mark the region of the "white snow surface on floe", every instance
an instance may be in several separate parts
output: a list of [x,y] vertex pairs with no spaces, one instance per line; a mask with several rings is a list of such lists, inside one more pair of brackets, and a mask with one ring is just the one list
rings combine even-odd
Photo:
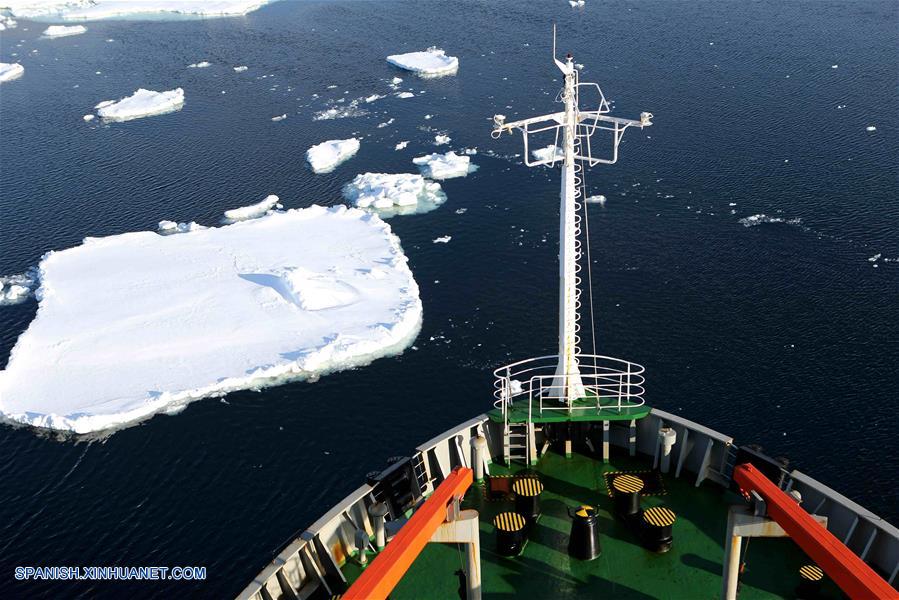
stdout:
[[450,143],[451,139],[448,135],[444,134],[436,134],[434,140],[434,145],[444,145]]
[[463,177],[477,169],[477,166],[470,164],[470,156],[461,156],[451,151],[444,154],[434,153],[419,157],[413,158],[413,163],[417,165],[421,171],[423,176],[433,179],[441,180],[459,177]]
[[0,62],[0,82],[6,82],[14,80],[23,75],[25,70],[23,66],[17,63],[4,63]]
[[337,166],[354,156],[360,148],[360,139],[354,138],[341,140],[330,140],[313,146],[308,149],[306,155],[307,160],[315,173],[319,174],[332,172]]
[[224,219],[228,222],[240,221],[259,218],[265,215],[279,204],[279,196],[272,194],[267,196],[261,201],[251,205],[224,211]]
[[51,17],[66,21],[93,20],[122,17],[127,16],[132,19],[139,19],[146,16],[173,15],[183,14],[199,16],[233,16],[246,14],[268,3],[271,0],[81,0],[2,0],[2,6],[8,9],[12,15],[18,18]]
[[49,26],[42,34],[47,37],[62,37],[82,34],[87,32],[86,27],[79,25],[69,26],[59,25]]
[[439,183],[429,181],[420,175],[408,174],[365,173],[358,175],[350,182],[344,186],[343,192],[344,198],[360,208],[370,208],[388,211],[388,216],[395,213],[408,214],[429,211],[443,203],[446,198]]
[[562,149],[556,145],[550,144],[543,148],[531,151],[531,153],[535,159],[539,161],[548,160],[564,160],[564,153]]
[[182,88],[161,92],[140,88],[131,95],[118,101],[103,101],[96,106],[99,117],[111,121],[126,121],[139,118],[164,114],[179,110],[184,104],[184,93]]
[[458,57],[447,56],[444,51],[433,46],[424,51],[393,55],[388,56],[386,60],[395,66],[413,72],[422,77],[434,77],[455,74],[459,66]]
[[40,263],[41,283],[39,312],[13,348],[6,371],[0,371],[0,417],[38,427],[82,433],[100,431],[132,423],[160,412],[175,413],[193,400],[243,389],[255,389],[367,364],[377,358],[401,352],[418,334],[422,312],[418,289],[397,238],[379,217],[357,209],[313,207],[274,214],[259,220],[171,236],[140,232],[86,240],[80,247],[46,254]]

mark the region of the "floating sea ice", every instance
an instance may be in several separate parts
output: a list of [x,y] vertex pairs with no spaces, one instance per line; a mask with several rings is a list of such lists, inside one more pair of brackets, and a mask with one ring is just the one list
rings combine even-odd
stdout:
[[584,6],[585,4],[585,0],[569,0],[569,2],[570,6],[575,7]]
[[357,209],[313,207],[270,215],[258,220],[166,237],[144,231],[87,240],[80,246],[46,254],[40,264],[42,291],[37,315],[16,343],[5,370],[0,373],[0,413],[4,420],[84,434],[127,425],[158,413],[174,413],[196,399],[307,379],[343,369],[361,367],[378,358],[399,353],[411,343],[420,329],[422,309],[419,291],[397,238],[378,216]]
[[110,100],[102,102],[95,106],[98,110],[98,115],[105,120],[114,121],[126,121],[143,117],[159,115],[179,110],[183,107],[184,99],[184,93],[182,88],[161,92],[152,91],[141,88],[130,96],[117,101]]
[[402,99],[413,98],[414,94],[410,92],[406,91],[407,92],[401,92],[396,94],[396,97]]
[[384,128],[392,124],[395,120],[394,118],[390,118],[388,121],[377,124],[377,128]]
[[564,154],[562,149],[556,145],[550,144],[543,148],[532,150],[531,152],[534,158],[539,161],[548,161],[552,160],[559,161],[564,159]]
[[437,244],[439,243],[446,244],[450,242],[453,236],[447,235],[433,239],[432,243]]
[[585,203],[592,204],[598,204],[604,206],[607,200],[606,196],[599,194],[601,195],[596,195],[590,196],[585,198]]
[[89,122],[95,119],[95,115],[91,114],[87,114],[82,117],[85,122]]
[[404,149],[408,146],[409,142],[410,141],[402,141],[398,143],[397,143],[394,150],[398,151]]
[[872,125],[866,127],[866,131],[871,132],[876,131],[876,127]]
[[413,72],[422,77],[437,77],[456,73],[459,66],[458,57],[447,56],[443,50],[435,47],[430,47],[425,51],[387,56],[387,61],[397,67]]
[[287,113],[277,116],[271,118],[271,121],[276,122],[284,120],[287,118]]
[[391,80],[391,84],[393,85],[397,85],[403,82],[403,79],[399,77],[395,77]]
[[476,165],[470,164],[470,156],[460,156],[451,151],[444,154],[435,153],[419,157],[413,159],[413,163],[417,165],[421,171],[423,176],[434,179],[441,180],[459,177],[463,177],[477,169]]
[[233,71],[240,73],[248,70],[248,67],[246,66],[235,66],[234,68],[233,66]]
[[20,77],[23,75],[25,70],[23,66],[17,63],[4,63],[0,62],[0,82],[6,82],[11,81]]
[[47,28],[43,33],[44,36],[49,37],[62,37],[82,34],[87,31],[86,27],[79,25],[68,26],[60,25],[55,25]]
[[11,29],[16,27],[17,23],[12,17],[8,17],[0,14],[0,31],[3,31],[7,29]]
[[359,100],[357,99],[343,106],[335,106],[318,112],[313,116],[313,120],[326,120],[346,118],[363,116],[369,114],[368,111],[359,107]]
[[157,230],[159,234],[168,235],[179,233],[185,233],[198,230],[207,229],[207,227],[200,225],[195,222],[178,222],[167,220],[159,221]]
[[327,173],[332,171],[339,165],[354,156],[360,148],[360,139],[354,138],[341,140],[330,140],[313,146],[307,150],[306,156],[307,160],[315,173]]
[[763,214],[756,214],[748,217],[741,218],[738,222],[746,227],[751,227],[763,224],[776,224],[780,223],[792,225],[800,225],[802,220],[798,218],[790,219],[786,219],[779,217],[773,217]]
[[832,69],[837,69],[838,67],[838,65],[836,64],[832,65],[831,66]]
[[205,68],[209,67],[213,63],[206,61],[201,61],[201,62],[189,64],[187,68]]
[[408,174],[365,173],[358,175],[342,189],[344,198],[358,208],[371,208],[386,212],[386,216],[399,213],[406,214],[425,212],[432,210],[444,202],[446,197],[438,183],[428,181],[420,175]]
[[246,14],[266,4],[268,0],[221,0],[201,2],[194,0],[16,0],[4,2],[3,5],[9,7],[10,13],[19,18],[49,17],[57,20],[82,21],[129,17],[133,20],[157,18],[161,15],[186,14],[209,16],[233,16]]
[[37,273],[35,269],[31,269],[28,273],[23,274],[0,277],[0,306],[16,304],[23,302],[30,297],[33,290],[36,285]]
[[437,134],[434,139],[434,145],[444,145],[450,143],[451,139],[448,135],[442,134]]
[[385,97],[384,95],[376,94],[372,94],[364,99],[366,103],[370,103],[383,98]]
[[232,222],[241,221],[258,218],[265,215],[279,203],[279,196],[272,194],[255,204],[225,211],[224,216],[225,222]]

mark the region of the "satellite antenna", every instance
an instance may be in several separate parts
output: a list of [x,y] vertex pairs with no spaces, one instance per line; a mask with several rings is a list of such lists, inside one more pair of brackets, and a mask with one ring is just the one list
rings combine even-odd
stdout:
[[[524,141],[524,163],[529,167],[562,164],[560,232],[559,352],[556,370],[548,395],[570,406],[586,394],[579,367],[581,284],[582,228],[586,238],[588,285],[590,296],[591,332],[595,354],[595,333],[593,323],[591,263],[589,253],[589,226],[585,204],[584,165],[613,164],[618,161],[618,148],[624,133],[630,127],[644,128],[651,125],[652,113],[642,112],[638,121],[610,116],[611,108],[598,83],[580,83],[578,70],[570,53],[562,61],[558,58],[556,48],[556,28],[553,24],[553,61],[564,76],[564,87],[555,100],[565,105],[563,111],[507,123],[505,115],[495,115],[492,136],[495,140],[505,132],[521,131]],[[535,156],[533,160],[529,151],[530,135],[551,131],[555,132],[555,142],[546,156]],[[602,157],[594,154],[592,139],[599,132],[611,132],[611,152]],[[580,110],[579,95],[582,88],[596,89],[600,103],[594,110]]]

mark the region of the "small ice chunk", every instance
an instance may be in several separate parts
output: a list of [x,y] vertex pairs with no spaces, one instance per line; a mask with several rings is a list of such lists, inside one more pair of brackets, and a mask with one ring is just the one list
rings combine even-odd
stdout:
[[354,138],[341,140],[330,140],[313,146],[307,150],[306,156],[307,160],[315,173],[328,173],[332,171],[339,165],[354,156],[360,148],[360,139]]
[[359,107],[359,98],[347,104],[339,106],[333,106],[318,112],[313,115],[313,120],[329,120],[363,116],[369,114],[367,110]]
[[385,128],[393,123],[395,120],[394,118],[390,118],[388,121],[377,124],[377,128]]
[[158,92],[140,88],[131,95],[118,101],[104,101],[97,105],[98,115],[102,118],[109,121],[126,121],[143,117],[159,115],[180,110],[184,103],[184,93],[182,88],[162,92]]
[[871,132],[876,131],[876,127],[872,125],[870,125],[866,127],[866,131]]
[[169,235],[179,233],[186,233],[199,230],[207,229],[207,227],[200,225],[193,221],[187,222],[178,222],[167,220],[163,220],[158,223],[157,232],[163,235]]
[[399,77],[395,77],[391,80],[391,84],[393,85],[397,85],[403,82],[403,79]]
[[532,150],[531,152],[534,158],[538,161],[559,161],[564,160],[564,154],[563,149],[555,145],[551,144],[543,148]]
[[95,119],[95,115],[91,114],[87,114],[82,117],[85,122],[89,122]]
[[396,152],[397,151],[405,149],[408,145],[410,141],[402,141],[398,143],[397,143],[395,147]]
[[207,61],[202,61],[195,63],[189,64],[187,68],[205,68],[210,67],[212,63]]
[[20,63],[4,63],[0,62],[0,82],[6,82],[11,81],[20,77],[24,74],[25,69]]
[[471,165],[469,156],[460,156],[451,151],[444,154],[434,153],[419,157],[413,159],[413,163],[417,165],[421,171],[422,175],[429,178],[440,180],[459,177],[463,177],[477,169],[476,165]]
[[386,96],[379,94],[372,94],[364,99],[366,103],[370,103],[383,98]]
[[787,219],[780,217],[772,217],[762,213],[753,215],[739,219],[738,222],[746,227],[752,227],[764,224],[778,224],[801,225],[801,219],[797,218],[791,219]]
[[838,67],[838,65],[836,64],[832,65],[831,66],[832,69],[837,69]]
[[44,30],[43,35],[47,37],[62,37],[82,34],[87,31],[86,27],[79,25],[68,26],[62,25],[53,25]]
[[442,134],[437,134],[434,139],[434,145],[444,145],[450,143],[451,139],[448,135]]
[[413,72],[422,77],[436,77],[455,74],[459,66],[458,57],[447,56],[443,50],[435,47],[430,47],[426,51],[401,54],[388,56],[387,61],[397,67]]
[[437,244],[439,243],[446,244],[450,242],[453,236],[447,235],[433,239],[432,243]]
[[247,220],[262,217],[277,205],[279,201],[279,196],[272,194],[255,204],[225,211],[223,216],[227,222],[231,222]]
[[607,200],[606,196],[600,194],[591,196],[585,198],[585,203],[592,204],[598,204],[604,206]]
[[882,253],[878,253],[873,256],[868,258],[868,261],[874,263],[872,262],[876,262],[882,257]]
[[580,7],[585,6],[585,0],[569,0],[569,3],[571,7]]
[[244,72],[248,70],[248,66],[244,66],[240,65],[242,66],[237,66],[233,67],[233,71],[240,73],[240,72]]
[[280,115],[271,118],[271,121],[276,122],[278,122],[286,119],[287,117],[287,113]]
[[344,198],[358,208],[370,208],[388,212],[388,216],[395,212],[407,213],[426,212],[435,208],[445,201],[446,197],[438,183],[432,182],[417,174],[400,174],[366,173],[358,175],[342,189]]
[[413,98],[414,94],[412,92],[404,91],[406,92],[401,92],[396,94],[397,99],[398,98],[403,99]]
[[37,271],[31,268],[28,272],[23,274],[0,277],[0,306],[16,304],[23,302],[30,297],[33,290],[37,283]]

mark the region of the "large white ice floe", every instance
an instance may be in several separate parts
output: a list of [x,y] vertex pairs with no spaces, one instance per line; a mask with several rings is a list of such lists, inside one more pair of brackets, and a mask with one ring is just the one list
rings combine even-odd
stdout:
[[327,173],[331,172],[339,165],[354,156],[360,148],[360,139],[354,138],[341,140],[330,140],[313,146],[308,149],[306,155],[307,160],[315,173]]
[[262,200],[254,204],[224,211],[224,222],[229,223],[240,221],[254,219],[264,216],[279,205],[279,196],[272,194],[267,196]]
[[419,167],[423,176],[433,179],[441,180],[459,177],[463,177],[477,169],[476,165],[471,164],[469,156],[461,156],[451,151],[444,154],[434,153],[419,157],[413,158],[413,163]]
[[243,389],[254,389],[368,364],[371,360],[401,352],[418,334],[422,313],[418,288],[396,236],[382,219],[359,209],[313,207],[273,214],[261,219],[170,236],[141,232],[85,240],[82,246],[46,254],[39,265],[41,283],[37,316],[13,347],[6,371],[0,371],[0,415],[7,421],[85,434],[126,425],[159,413],[175,413],[193,400]]
[[271,0],[84,0],[2,0],[2,6],[8,9],[13,16],[20,18],[54,18],[66,21],[89,20],[128,17],[133,20],[146,17],[155,18],[168,15],[175,17],[181,15],[208,16],[233,16],[247,14]]
[[54,25],[49,27],[43,31],[43,35],[47,37],[63,37],[82,34],[87,32],[86,26],[78,25],[69,26],[61,25]]
[[342,189],[344,197],[355,206],[361,208],[375,209],[383,216],[388,217],[397,214],[411,214],[427,212],[434,209],[447,200],[439,183],[432,182],[417,174],[400,174],[366,173],[358,175]]
[[459,66],[458,58],[446,55],[444,50],[432,47],[424,51],[393,55],[388,56],[386,60],[395,66],[413,72],[422,77],[436,77],[455,74]]
[[25,69],[21,64],[15,63],[4,63],[0,62],[0,82],[6,82],[11,81],[20,77],[24,74]]
[[159,115],[180,110],[184,103],[184,93],[182,88],[160,92],[148,90],[142,88],[135,91],[132,95],[117,101],[106,100],[96,106],[99,116],[108,121],[126,121],[143,117]]

